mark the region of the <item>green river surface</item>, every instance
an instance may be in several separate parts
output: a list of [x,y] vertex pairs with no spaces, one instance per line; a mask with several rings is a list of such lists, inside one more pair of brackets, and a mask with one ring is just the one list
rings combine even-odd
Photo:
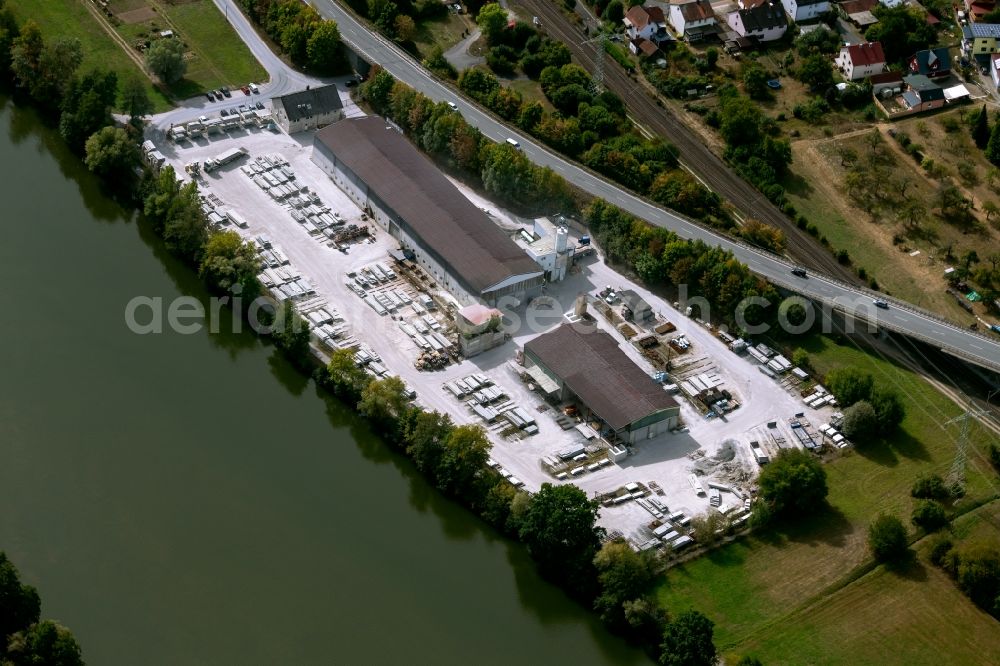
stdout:
[[439,496],[404,459],[388,450],[349,409],[325,397],[250,333],[135,335],[124,325],[124,305],[136,295],[207,298],[194,273],[171,257],[152,234],[112,201],[35,115],[0,97],[0,142],[3,237],[0,246],[0,322],[4,337],[0,354],[0,545],[43,597],[43,616],[59,620],[75,632],[89,665],[406,663],[643,664],[646,657],[606,632],[596,618],[538,577],[523,548],[498,536],[465,510]]

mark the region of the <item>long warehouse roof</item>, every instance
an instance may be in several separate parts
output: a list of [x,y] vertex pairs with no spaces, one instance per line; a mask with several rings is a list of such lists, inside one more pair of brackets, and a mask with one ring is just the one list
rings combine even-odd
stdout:
[[328,126],[317,133],[316,139],[367,185],[371,192],[400,216],[413,233],[445,262],[449,270],[479,294],[515,276],[541,274],[541,268],[438,170],[436,166],[404,137],[381,118],[373,117],[346,119]]
[[645,417],[660,411],[677,407],[676,401],[657,383],[629,358],[609,334],[599,329],[582,331],[572,324],[563,324],[554,330],[530,340],[525,346],[525,350],[561,379],[571,391],[612,428],[619,430]]

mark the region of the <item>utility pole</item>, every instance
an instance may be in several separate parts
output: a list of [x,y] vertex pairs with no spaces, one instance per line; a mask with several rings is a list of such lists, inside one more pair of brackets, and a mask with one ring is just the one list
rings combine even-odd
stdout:
[[962,423],[955,457],[947,479],[948,486],[954,496],[962,496],[965,491],[965,472],[967,461],[967,453],[970,421],[986,415],[987,411],[974,407],[971,403],[966,411],[961,415],[946,422],[942,425],[949,425],[953,423]]
[[595,59],[595,70],[592,79],[591,87],[594,95],[599,95],[603,90],[603,86],[604,66],[608,39],[607,35],[603,30],[599,24],[596,29],[600,32],[596,37],[582,42],[582,44],[597,44],[597,51]]

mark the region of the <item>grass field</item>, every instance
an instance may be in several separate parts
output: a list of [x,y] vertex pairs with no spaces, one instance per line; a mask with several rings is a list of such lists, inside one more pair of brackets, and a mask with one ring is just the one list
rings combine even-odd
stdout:
[[439,47],[445,52],[463,39],[462,34],[465,30],[472,30],[476,29],[476,24],[468,14],[456,14],[450,11],[445,15],[435,20],[426,20],[419,24],[414,41],[422,58],[428,56],[435,47]]
[[101,66],[116,72],[120,80],[129,76],[136,76],[147,82],[150,99],[154,102],[155,112],[168,110],[171,105],[166,95],[154,86],[124,51],[102,28],[83,3],[76,0],[6,0],[6,6],[11,8],[20,23],[30,18],[38,24],[46,38],[57,36],[78,38],[82,43],[84,54],[83,69]]
[[39,24],[46,38],[57,36],[80,38],[85,54],[83,68],[102,66],[115,71],[120,77],[136,76],[147,82],[150,96],[158,113],[171,107],[170,99],[183,99],[223,85],[242,85],[250,81],[264,81],[267,74],[232,29],[211,0],[198,0],[176,5],[158,0],[130,0],[111,4],[112,10],[156,9],[155,18],[133,23],[122,22],[115,28],[129,46],[144,39],[151,30],[174,29],[189,48],[188,70],[186,78],[167,91],[155,87],[125,51],[125,47],[114,40],[80,0],[6,0],[20,22],[31,18]]
[[[978,618],[981,614],[944,578],[916,570],[908,577],[871,568],[865,544],[867,524],[878,511],[894,512],[908,522],[911,505],[909,490],[916,475],[932,471],[946,475],[954,456],[957,426],[940,427],[938,423],[959,414],[959,408],[915,375],[851,347],[837,345],[829,339],[816,337],[803,343],[818,371],[846,365],[865,368],[883,381],[894,384],[906,397],[907,415],[900,434],[888,446],[877,451],[853,451],[827,464],[830,509],[819,511],[800,526],[769,529],[668,572],[658,592],[672,613],[685,608],[699,608],[716,622],[717,643],[729,655],[756,653],[767,663],[926,663],[910,657],[924,649],[929,654],[968,653],[976,629],[993,625],[995,647],[1000,655],[1000,628],[987,616],[941,633],[935,625],[945,612],[954,617]],[[985,430],[973,426],[967,494],[956,510],[998,494],[1000,482],[980,455],[990,439]],[[875,636],[875,618],[904,608],[907,614],[892,618],[902,636],[882,641]],[[899,646],[908,634],[913,644],[913,654]],[[992,537],[1000,541],[1000,530]]]

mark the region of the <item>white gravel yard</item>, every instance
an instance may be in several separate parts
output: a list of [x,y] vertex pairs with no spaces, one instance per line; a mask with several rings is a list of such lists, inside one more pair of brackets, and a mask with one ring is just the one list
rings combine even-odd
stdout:
[[[672,305],[623,277],[594,256],[586,259],[563,282],[547,286],[547,295],[556,301],[551,310],[521,307],[507,314],[513,340],[486,353],[438,371],[419,371],[413,366],[420,350],[396,320],[416,317],[410,306],[400,308],[397,315],[381,316],[346,286],[349,274],[377,261],[390,264],[387,252],[397,246],[391,237],[377,229],[373,240],[350,244],[347,254],[329,246],[326,237],[311,235],[292,218],[289,207],[273,200],[239,169],[248,162],[245,158],[201,178],[202,193],[216,197],[247,219],[248,228],[237,230],[248,239],[264,233],[288,257],[290,267],[311,282],[317,294],[310,302],[324,302],[339,312],[357,339],[381,355],[383,365],[416,390],[421,405],[447,413],[458,423],[479,422],[468,406],[443,388],[445,383],[475,373],[485,374],[515,403],[535,418],[539,433],[519,439],[503,439],[498,425],[488,429],[494,444],[492,459],[534,491],[544,482],[559,482],[540,465],[540,460],[586,440],[578,429],[564,430],[556,421],[557,409],[543,406],[545,401],[521,380],[513,357],[523,343],[561,323],[580,293],[595,294],[607,285],[633,289],[648,301],[658,316],[674,323],[693,345],[684,357],[702,359],[698,366],[712,369],[742,406],[722,418],[706,419],[678,394],[682,420],[690,431],[669,434],[638,444],[624,461],[568,479],[591,495],[612,491],[632,482],[659,484],[664,494],[658,498],[672,510],[695,516],[709,509],[708,497],[697,495],[688,480],[695,458],[715,455],[724,441],[733,440],[737,459],[753,474],[757,468],[747,444],[752,439],[766,441],[767,423],[775,420],[790,446],[798,443],[788,430],[788,419],[799,412],[815,427],[828,420],[829,407],[823,413],[807,408],[799,398],[756,369],[751,359],[732,353],[711,331],[675,310]],[[310,160],[312,134],[290,136],[256,129],[234,138],[157,146],[181,174],[185,163],[212,157],[234,146],[243,146],[251,156],[278,154],[287,160],[298,182],[319,195],[323,203],[349,223],[364,224],[359,208]],[[641,541],[653,516],[633,501],[600,511],[600,523]],[[653,372],[647,361],[591,306],[595,322],[620,341],[627,354],[643,368]],[[462,187],[462,191],[480,207],[488,209],[507,226],[521,221]],[[378,289],[397,288],[413,297],[416,291],[401,278]]]

